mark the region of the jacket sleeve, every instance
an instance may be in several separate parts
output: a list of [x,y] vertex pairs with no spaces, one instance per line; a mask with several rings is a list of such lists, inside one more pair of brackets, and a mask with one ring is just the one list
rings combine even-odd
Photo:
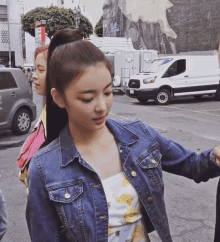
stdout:
[[188,178],[192,179],[197,183],[201,182],[201,181],[205,182],[214,177],[220,176],[220,167],[217,166],[215,159],[214,148],[204,151],[199,154],[193,151],[187,149],[175,142],[168,138],[163,137],[160,133],[148,125],[146,123],[145,125],[150,134],[159,144],[160,148],[160,152],[162,155],[161,162],[163,170],[174,174],[184,176]]
[[1,241],[3,237],[7,230],[7,220],[6,207],[5,200],[3,196],[1,189],[0,191],[0,239]]
[[53,203],[50,201],[48,193],[44,185],[43,177],[41,173],[40,174],[40,169],[37,158],[32,158],[30,162],[29,170],[27,178],[28,185],[29,187],[29,191],[27,196],[26,217],[27,222],[30,236],[32,242],[60,242],[60,227],[61,227],[59,218]]

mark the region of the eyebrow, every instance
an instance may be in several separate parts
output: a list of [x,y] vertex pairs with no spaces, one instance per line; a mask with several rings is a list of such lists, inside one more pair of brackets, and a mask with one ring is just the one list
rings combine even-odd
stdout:
[[[87,89],[89,90],[85,90],[81,92],[79,92],[80,94],[91,93],[95,93],[98,91],[94,89]],[[112,82],[110,82],[103,90],[107,89],[108,87],[112,85]]]
[[39,64],[36,66],[40,67],[44,67],[45,66]]

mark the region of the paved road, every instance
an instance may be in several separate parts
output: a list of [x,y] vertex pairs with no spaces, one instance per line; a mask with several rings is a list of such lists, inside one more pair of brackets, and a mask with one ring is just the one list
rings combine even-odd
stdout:
[[[219,144],[220,138],[220,130],[219,126],[220,120],[220,102],[216,102],[209,98],[205,98],[201,101],[190,99],[180,99],[172,101],[169,106],[158,106],[153,102],[142,104],[135,100],[123,95],[114,95],[114,103],[111,112],[110,117],[115,118],[132,118],[137,117],[159,130],[164,136],[169,137],[186,147],[198,152],[205,149],[211,148]],[[188,241],[197,242],[208,242],[213,241],[215,214],[215,201],[216,189],[218,178],[213,179],[205,183],[197,184],[191,180],[164,172],[165,192],[165,199],[171,232],[174,242],[184,242]],[[5,242],[30,242],[25,217],[25,209],[26,197],[24,185],[17,179],[18,169],[16,166],[16,159],[20,148],[14,146],[20,146],[20,142],[26,138],[26,136],[15,137],[10,131],[5,132],[0,132],[0,149],[4,146],[4,150],[0,151],[1,179],[1,187],[7,203],[9,224],[8,231],[2,241]],[[152,242],[160,242],[156,232],[152,232],[150,236]],[[41,100],[34,92],[34,99],[40,111],[41,104]]]

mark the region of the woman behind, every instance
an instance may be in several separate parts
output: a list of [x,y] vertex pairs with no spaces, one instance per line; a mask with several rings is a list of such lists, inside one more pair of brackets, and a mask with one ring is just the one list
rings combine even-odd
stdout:
[[45,105],[46,85],[47,60],[47,56],[49,44],[44,46],[38,47],[35,51],[34,55],[35,71],[33,75],[34,82],[37,94],[43,96],[43,109],[39,119],[33,130],[31,134],[26,140],[23,145],[20,151],[18,159],[18,166],[21,170],[19,174],[19,179],[26,184],[27,191],[28,191],[27,182],[26,178],[28,170],[29,162],[31,158],[45,141],[46,137],[46,109]]
[[[36,49],[34,55],[35,67],[35,71],[33,75],[34,82],[37,94],[43,96],[43,109],[39,119],[33,131],[24,143],[20,151],[18,159],[18,166],[21,170],[19,174],[19,179],[26,184],[27,192],[28,192],[27,180],[27,176],[29,164],[30,160],[40,147],[45,143],[47,135],[46,124],[46,84],[47,64],[47,60],[49,60],[51,55],[56,47],[60,45],[72,42],[76,40],[82,39],[82,37],[78,31],[70,29],[64,29],[56,32],[54,35],[50,45],[41,46]],[[57,119],[57,116],[54,117]]]
[[29,192],[27,200],[26,215],[31,240],[35,242],[70,241],[104,241],[140,241],[145,242],[149,241],[148,234],[155,229],[163,242],[172,242],[163,196],[164,188],[162,176],[162,170],[192,179],[198,183],[220,175],[220,169],[217,164],[220,155],[217,149],[211,149],[198,154],[185,148],[173,141],[164,137],[148,125],[136,119],[119,120],[107,119],[113,102],[110,64],[101,51],[88,41],[79,40],[72,43],[57,46],[53,52],[48,63],[47,82],[47,141],[49,145],[38,151],[32,158],[29,169],[28,178]]

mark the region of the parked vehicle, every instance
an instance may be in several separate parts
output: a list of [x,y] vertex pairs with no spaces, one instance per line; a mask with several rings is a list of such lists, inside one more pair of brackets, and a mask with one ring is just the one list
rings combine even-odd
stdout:
[[126,92],[129,97],[135,98],[141,102],[146,102],[150,99],[155,99],[156,103],[159,104],[164,105],[169,103],[172,97],[189,96],[193,96],[197,99],[199,99],[204,95],[215,95],[215,99],[220,99],[219,75],[220,71],[217,56],[170,56],[156,59],[150,64],[145,67],[141,72],[131,77]]
[[4,68],[6,67],[2,64],[0,64],[0,68]]
[[124,92],[126,91],[130,77],[138,73],[148,64],[153,60],[156,58],[158,58],[158,54],[156,50],[149,50],[146,49],[142,50],[119,50],[115,52],[114,61],[114,76],[113,83],[114,87],[119,87],[113,89],[119,89]]
[[11,129],[13,133],[20,135],[25,134],[30,130],[31,124],[36,118],[36,106],[33,102],[33,95],[32,90],[29,83],[28,83],[27,79],[21,69],[17,68],[1,68],[0,71],[0,130],[6,130]]

